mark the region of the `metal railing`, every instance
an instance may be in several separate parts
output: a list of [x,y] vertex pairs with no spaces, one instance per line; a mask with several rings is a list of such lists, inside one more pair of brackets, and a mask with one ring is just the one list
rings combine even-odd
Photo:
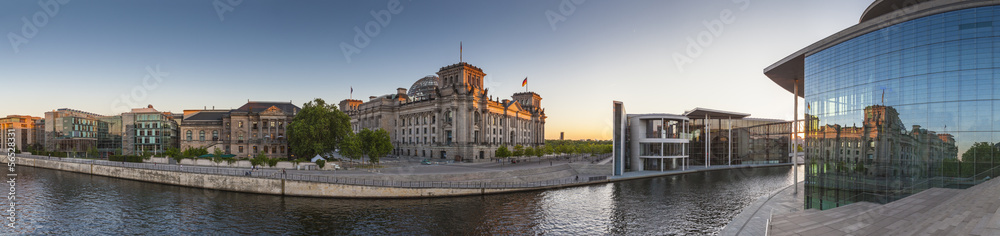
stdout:
[[280,179],[323,183],[353,185],[388,187],[415,188],[437,188],[490,189],[534,188],[594,182],[607,182],[606,178],[581,178],[571,177],[533,182],[471,182],[431,181],[402,181],[354,178],[348,178],[330,175],[317,175],[284,173],[280,170],[270,169],[266,170],[262,169],[252,170],[247,168],[188,166],[169,164],[124,162],[90,159],[82,159],[27,155],[21,155],[20,158],[26,158],[108,166],[165,171],[232,176],[239,176],[259,178]]

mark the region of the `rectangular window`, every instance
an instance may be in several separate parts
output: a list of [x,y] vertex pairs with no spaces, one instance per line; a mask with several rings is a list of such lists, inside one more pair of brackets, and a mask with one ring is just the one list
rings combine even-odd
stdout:
[[447,139],[446,140],[446,145],[451,145],[452,141],[452,131],[447,131],[446,134]]

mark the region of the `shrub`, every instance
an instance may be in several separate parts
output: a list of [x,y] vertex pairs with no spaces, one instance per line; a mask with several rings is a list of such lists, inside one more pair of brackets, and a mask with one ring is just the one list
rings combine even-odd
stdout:
[[324,160],[318,160],[317,159],[316,164],[320,169],[324,168],[326,161]]
[[108,160],[110,161],[127,162],[142,163],[144,158],[142,156],[128,155],[111,155],[113,156],[109,156]]
[[185,157],[181,155],[177,155],[175,156],[171,156],[171,158],[175,160],[177,164],[181,164],[180,163],[184,158]]

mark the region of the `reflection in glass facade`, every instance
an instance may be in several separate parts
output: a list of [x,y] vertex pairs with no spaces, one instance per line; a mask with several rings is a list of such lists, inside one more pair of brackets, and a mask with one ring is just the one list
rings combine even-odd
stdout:
[[827,209],[860,201],[887,203],[932,187],[965,188],[1000,173],[992,168],[1000,164],[998,144],[1000,138],[1000,78],[994,78],[1000,71],[1000,29],[1000,7],[990,6],[952,11],[910,20],[865,34],[805,57],[806,143],[807,158],[806,185],[806,208]]
[[790,163],[790,152],[791,122],[777,120],[749,118],[745,119],[732,119],[732,131],[729,130],[730,124],[728,119],[692,119],[690,129],[693,134],[690,144],[690,165],[699,166],[706,164],[705,141],[710,142],[708,159],[709,165],[767,164]]

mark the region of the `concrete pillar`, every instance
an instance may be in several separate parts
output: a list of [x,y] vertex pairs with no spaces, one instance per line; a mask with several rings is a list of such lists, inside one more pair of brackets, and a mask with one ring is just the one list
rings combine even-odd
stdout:
[[792,147],[793,176],[793,178],[795,191],[793,192],[797,194],[797,187],[798,183],[797,176],[797,163],[796,159],[797,151],[796,144],[797,132],[798,106],[798,79],[795,79],[793,85],[794,111],[792,127],[792,137],[791,141]]

